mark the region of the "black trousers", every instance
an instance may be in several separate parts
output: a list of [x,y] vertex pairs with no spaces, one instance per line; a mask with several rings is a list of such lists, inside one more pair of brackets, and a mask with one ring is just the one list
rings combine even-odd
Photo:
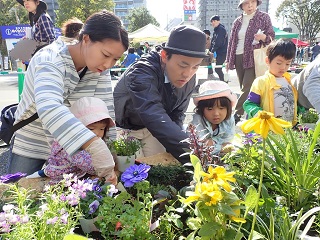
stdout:
[[[216,61],[216,65],[221,65],[225,62],[226,58],[226,53],[219,53],[219,54],[217,53]],[[220,81],[224,81],[224,73],[223,75],[222,67],[217,67],[219,68],[215,68],[215,72],[218,74]]]

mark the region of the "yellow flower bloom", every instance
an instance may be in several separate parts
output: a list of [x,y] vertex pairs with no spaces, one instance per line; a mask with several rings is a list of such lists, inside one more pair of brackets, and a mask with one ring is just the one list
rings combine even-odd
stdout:
[[203,178],[203,182],[207,182],[211,181],[216,184],[222,187],[227,191],[229,192],[231,191],[231,187],[228,181],[231,182],[236,182],[236,179],[232,176],[236,173],[234,172],[227,172],[225,168],[221,166],[214,168],[211,166],[209,166],[208,171],[208,173],[202,172],[201,171],[201,175],[205,178]]
[[188,204],[195,201],[204,201],[206,205],[210,206],[213,205],[217,204],[217,202],[221,201],[223,197],[217,185],[213,183],[208,183],[205,182],[201,183],[197,183],[194,192],[189,193],[189,197],[183,201],[183,203]]
[[241,128],[244,133],[248,133],[252,131],[252,130],[256,133],[261,135],[264,139],[267,137],[269,130],[277,134],[282,134],[283,136],[284,132],[283,127],[287,128],[292,126],[292,124],[286,121],[279,118],[275,118],[273,114],[269,112],[265,111],[258,111],[258,116],[248,120],[242,124]]
[[240,216],[240,209],[236,209],[232,211],[236,214],[234,215],[229,215],[232,220],[236,222],[244,223],[247,221],[243,218],[238,217]]

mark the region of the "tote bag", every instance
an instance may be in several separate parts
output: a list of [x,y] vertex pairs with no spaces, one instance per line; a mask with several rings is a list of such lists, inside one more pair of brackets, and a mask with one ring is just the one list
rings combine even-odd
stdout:
[[256,77],[263,76],[268,69],[268,67],[265,60],[266,56],[266,52],[268,45],[264,46],[262,44],[261,48],[255,49],[254,50],[254,55],[255,73]]

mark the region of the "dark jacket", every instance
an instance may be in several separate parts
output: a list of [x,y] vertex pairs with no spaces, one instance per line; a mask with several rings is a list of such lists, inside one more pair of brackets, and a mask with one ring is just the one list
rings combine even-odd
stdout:
[[185,153],[185,149],[189,149],[189,144],[179,142],[185,140],[188,136],[182,129],[183,121],[185,116],[184,114],[188,107],[191,95],[195,85],[195,75],[183,88],[175,88],[169,83],[165,83],[164,71],[161,66],[160,56],[158,52],[152,51],[151,53],[143,57],[138,61],[129,67],[121,76],[113,92],[116,117],[116,125],[121,128],[135,130],[147,128],[151,133],[166,149],[166,150],[183,163],[190,161],[188,156],[178,158],[181,154]]
[[217,55],[221,53],[225,53],[227,52],[228,40],[228,35],[224,26],[225,25],[219,24],[218,26],[214,28],[213,36],[211,42],[210,52],[214,53],[215,51],[217,54]]

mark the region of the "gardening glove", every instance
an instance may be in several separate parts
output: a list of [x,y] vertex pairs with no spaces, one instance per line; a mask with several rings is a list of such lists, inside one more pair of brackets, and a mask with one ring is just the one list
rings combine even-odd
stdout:
[[106,182],[108,182],[114,185],[115,187],[118,183],[118,178],[115,172],[113,172],[112,176],[108,178],[106,178]]
[[99,138],[95,140],[85,149],[91,156],[92,160],[92,164],[95,170],[97,175],[100,177],[105,177],[106,179],[115,177],[114,176],[114,168],[115,164],[111,153],[105,142],[100,138]]

